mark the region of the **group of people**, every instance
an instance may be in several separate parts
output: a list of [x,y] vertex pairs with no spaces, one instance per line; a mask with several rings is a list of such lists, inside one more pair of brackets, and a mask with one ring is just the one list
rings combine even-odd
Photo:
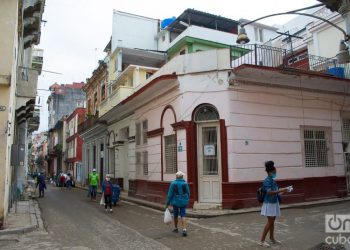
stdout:
[[[265,169],[267,176],[263,182],[262,189],[264,194],[262,207],[261,210],[261,215],[267,217],[267,222],[263,230],[259,243],[260,246],[269,247],[273,244],[280,244],[282,243],[275,238],[274,229],[275,219],[281,215],[279,202],[280,204],[281,195],[289,192],[293,189],[289,187],[283,188],[279,188],[275,180],[277,176],[277,172],[273,161],[267,161],[265,164]],[[186,220],[186,208],[189,202],[190,192],[187,182],[183,179],[184,173],[180,171],[176,173],[176,178],[170,185],[167,197],[167,200],[165,208],[170,208],[171,204],[173,208],[173,219],[174,227],[173,232],[178,234],[178,217],[181,216],[182,230],[182,235],[187,237]],[[269,242],[265,241],[268,234],[270,239]]]
[[59,178],[59,185],[61,188],[62,191],[66,185],[66,187],[69,191],[70,190],[72,186],[72,178],[70,173],[65,174],[61,173],[58,178]]
[[[113,185],[111,181],[111,177],[110,174],[107,174],[104,181],[103,181],[101,186],[104,200],[105,211],[108,212],[108,210],[111,214],[113,212],[112,205]],[[89,196],[92,198],[90,199],[96,201],[97,188],[99,181],[99,177],[97,173],[96,174],[96,169],[93,169],[92,173],[89,174],[89,182],[90,186],[89,191]],[[109,206],[109,211],[108,209]]]
[[[275,180],[277,173],[276,168],[273,161],[267,161],[265,164],[265,171],[267,172],[267,176],[263,182],[262,189],[264,193],[263,202],[261,210],[261,215],[267,217],[267,222],[262,233],[259,244],[264,247],[268,247],[272,244],[280,244],[281,242],[276,239],[274,233],[274,225],[276,217],[281,216],[279,202],[280,204],[280,195],[281,195],[289,191],[288,188],[279,188]],[[181,217],[182,232],[182,236],[187,237],[186,218],[186,209],[189,203],[190,197],[190,191],[188,183],[184,180],[184,174],[181,170],[176,173],[176,179],[172,181],[169,187],[165,207],[165,209],[170,209],[172,205],[173,213],[173,222],[174,226],[173,233],[179,233],[178,224],[178,218]],[[104,181],[102,183],[102,190],[106,212],[112,212],[112,201],[111,201],[113,190],[112,183],[110,179],[110,175],[107,174]],[[90,189],[89,192],[91,200],[96,200],[96,192],[99,181],[99,177],[94,168],[93,171],[89,176]],[[268,234],[270,239],[269,242],[265,241]]]

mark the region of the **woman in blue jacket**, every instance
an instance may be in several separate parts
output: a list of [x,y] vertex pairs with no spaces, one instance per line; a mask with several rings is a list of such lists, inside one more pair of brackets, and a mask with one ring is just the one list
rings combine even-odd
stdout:
[[113,186],[111,181],[110,180],[110,176],[111,175],[107,174],[105,179],[102,184],[102,191],[104,196],[105,204],[105,209],[106,213],[108,211],[107,207],[109,206],[109,212],[113,212],[112,206],[112,202]]
[[264,228],[260,241],[259,245],[269,248],[270,244],[264,240],[269,232],[270,234],[270,243],[273,244],[282,243],[274,238],[274,228],[275,218],[281,215],[280,212],[279,199],[279,195],[287,192],[287,188],[279,189],[275,180],[276,176],[276,169],[273,161],[266,161],[265,164],[265,169],[268,175],[265,179],[263,183],[263,190],[265,193],[264,201],[261,210],[261,215],[266,216],[268,220]]
[[171,203],[172,207],[173,205],[174,220],[174,224],[175,228],[172,232],[178,233],[178,217],[180,213],[180,215],[183,229],[182,231],[182,236],[187,236],[186,222],[186,208],[189,202],[190,192],[189,187],[186,181],[183,179],[184,173],[180,171],[179,170],[176,174],[176,178],[170,185],[167,198],[166,207],[167,209]]

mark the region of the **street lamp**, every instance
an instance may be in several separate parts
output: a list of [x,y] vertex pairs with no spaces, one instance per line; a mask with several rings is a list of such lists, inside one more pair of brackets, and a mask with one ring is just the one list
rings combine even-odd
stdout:
[[323,21],[336,28],[343,33],[344,37],[344,40],[341,40],[340,45],[340,49],[337,55],[338,62],[341,63],[346,63],[350,62],[350,56],[348,50],[348,46],[345,44],[350,40],[350,36],[341,28],[328,20],[325,19],[321,17],[305,13],[300,13],[297,11],[301,11],[318,7],[323,6],[325,5],[323,4],[318,4],[316,5],[315,5],[291,11],[280,13],[273,14],[261,17],[252,21],[242,24],[240,24],[241,29],[240,27],[239,33],[237,37],[236,43],[241,44],[245,44],[249,42],[250,40],[248,37],[244,28],[244,26],[269,17],[281,15],[286,15],[291,14],[296,15],[300,15],[312,17]]

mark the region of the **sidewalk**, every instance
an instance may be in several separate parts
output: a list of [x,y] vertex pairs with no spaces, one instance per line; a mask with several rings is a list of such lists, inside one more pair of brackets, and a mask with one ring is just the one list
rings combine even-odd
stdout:
[[5,223],[5,228],[2,230],[0,230],[0,235],[17,234],[21,234],[33,231],[42,225],[42,221],[38,219],[41,215],[37,200],[29,199],[29,200],[21,201],[14,203],[6,218]]
[[[235,210],[225,209],[200,210],[187,209],[186,213],[187,217],[196,218],[209,218],[227,215],[238,214],[250,213],[255,212],[260,212],[261,207],[254,207],[250,208],[240,209]],[[321,205],[324,205],[336,203],[350,201],[350,196],[343,198],[337,198],[314,201],[298,203],[281,205],[281,209],[296,208],[303,208]],[[129,197],[125,191],[121,191],[120,198],[121,200],[141,205],[147,207],[159,210],[164,211],[164,205],[162,204],[147,201],[139,199],[133,197]],[[87,191],[89,189],[86,187],[77,187],[76,188],[82,189]],[[101,194],[101,190],[98,190],[97,193]]]

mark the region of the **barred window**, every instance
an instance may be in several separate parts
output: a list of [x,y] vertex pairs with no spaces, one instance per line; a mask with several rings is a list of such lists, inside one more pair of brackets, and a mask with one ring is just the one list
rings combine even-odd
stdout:
[[136,145],[140,145],[141,141],[141,125],[142,124],[138,123],[136,125],[136,137],[135,135],[136,139],[135,137],[136,143]]
[[350,141],[350,119],[343,119],[343,140],[346,141]]
[[143,159],[143,175],[146,176],[148,175],[148,153],[149,152],[146,151],[142,152],[143,157],[142,161]]
[[330,152],[329,148],[330,146],[328,140],[330,132],[330,129],[322,128],[313,128],[305,127],[303,131],[304,147],[304,158],[306,167],[326,167],[330,165],[329,162]]
[[141,152],[136,152],[136,169],[137,175],[141,175],[141,167],[142,169],[141,160]]
[[175,173],[177,172],[177,168],[176,149],[176,139],[175,134],[172,135],[164,136],[165,152],[165,169],[166,173]]
[[145,122],[144,120],[142,124],[143,140],[143,144],[146,144],[147,142],[147,136],[148,126],[148,122],[146,119]]

